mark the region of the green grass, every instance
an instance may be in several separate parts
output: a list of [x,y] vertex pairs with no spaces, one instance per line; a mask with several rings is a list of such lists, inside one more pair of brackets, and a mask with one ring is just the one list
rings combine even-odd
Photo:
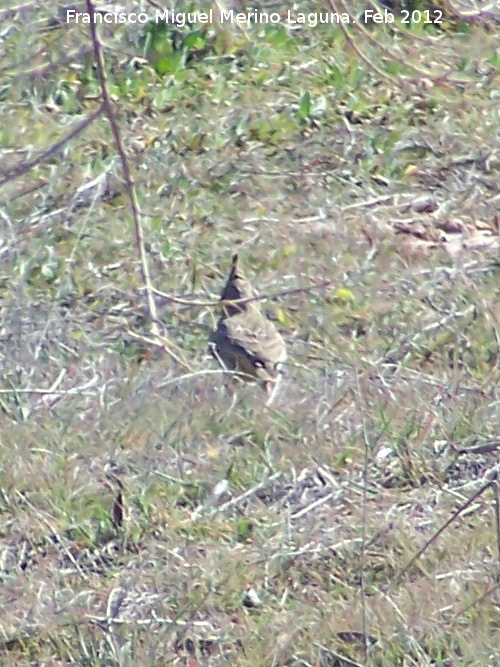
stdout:
[[[196,305],[157,298],[168,350],[151,344],[133,218],[111,129],[104,115],[25,173],[21,171],[0,186],[0,657],[1,665],[242,665],[486,666],[499,665],[497,496],[489,475],[498,463],[498,112],[497,107],[498,25],[448,16],[443,29],[368,27],[254,28],[245,32],[222,27],[108,26],[101,29],[108,87],[135,185],[152,281],[158,290]],[[70,25],[44,30],[56,7],[5,13],[0,116],[0,179],[50,148],[97,108],[101,93],[87,27]],[[217,300],[235,249],[255,287],[270,296],[262,305],[286,338],[290,362],[282,391],[271,410],[253,385],[228,388],[205,348],[218,311],[201,304]],[[121,484],[126,511],[124,521],[115,522]],[[168,353],[173,347],[186,359],[187,368]],[[216,487],[226,480],[228,490],[220,497]],[[248,607],[248,590],[260,601]]]

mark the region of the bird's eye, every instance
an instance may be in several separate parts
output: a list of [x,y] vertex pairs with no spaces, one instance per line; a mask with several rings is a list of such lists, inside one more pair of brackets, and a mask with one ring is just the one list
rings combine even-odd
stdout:
[[263,362],[261,360],[257,359],[255,360],[254,361],[254,367],[257,368],[264,368],[265,366]]

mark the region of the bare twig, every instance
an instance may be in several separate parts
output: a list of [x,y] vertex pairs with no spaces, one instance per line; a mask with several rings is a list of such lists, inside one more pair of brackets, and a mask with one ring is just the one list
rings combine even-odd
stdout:
[[[320,283],[302,288],[294,288],[289,290],[285,290],[272,294],[267,293],[257,295],[253,297],[236,300],[231,300],[231,304],[242,304],[255,301],[272,300],[286,296],[304,293],[322,289],[332,286],[333,281],[323,281]],[[169,295],[154,288],[151,289],[153,293],[167,301],[192,307],[206,307],[211,308],[220,307],[222,301],[198,301],[180,298]]]
[[[125,187],[129,198],[135,232],[137,249],[139,256],[142,278],[146,290],[147,318],[151,323],[151,330],[154,335],[159,335],[157,311],[152,288],[143,232],[140,217],[139,206],[130,168],[121,136],[114,109],[108,91],[103,52],[94,21],[90,21],[89,26],[102,97],[102,104],[109,121],[116,146],[122,165]],[[93,17],[96,9],[92,0],[86,0],[87,12]]]
[[478,498],[489,488],[492,488],[496,482],[496,475],[493,479],[489,479],[486,483],[452,514],[452,515],[431,537],[404,566],[397,574],[391,582],[390,588],[397,586],[401,581],[412,565],[423,555],[430,545],[434,543],[443,532]]
[[81,121],[72,129],[68,135],[48,148],[48,149],[29,162],[24,162],[7,172],[0,180],[0,186],[25,174],[58,152],[72,139],[79,134],[95,120],[103,110],[104,106],[102,103],[97,110]]

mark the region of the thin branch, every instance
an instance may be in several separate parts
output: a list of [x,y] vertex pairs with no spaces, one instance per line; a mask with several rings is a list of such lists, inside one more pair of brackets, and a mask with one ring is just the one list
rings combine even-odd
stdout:
[[[394,84],[396,84],[394,78],[377,67],[371,59],[366,55],[363,52],[356,44],[349,31],[341,21],[339,25],[347,41],[356,53],[367,66],[378,74],[381,78],[389,81]],[[328,4],[334,13],[339,13],[334,0],[327,0]],[[342,3],[342,9],[346,9]]]
[[431,537],[417,552],[404,566],[394,578],[390,585],[390,589],[396,586],[401,582],[403,577],[405,574],[425,552],[431,544],[435,542],[440,535],[479,497],[489,488],[495,485],[496,477],[487,482],[463,504],[455,511],[452,515]]
[[[132,179],[131,172],[112,103],[108,91],[103,52],[94,21],[90,20],[89,26],[102,97],[102,103],[110,124],[116,147],[121,161],[126,190],[128,195],[134,224],[137,248],[139,256],[142,278],[146,290],[147,312],[147,317],[151,324],[152,334],[159,336],[159,329],[157,324],[158,318],[151,282],[148,262],[135,187]],[[94,16],[95,8],[92,0],[86,0],[87,10],[90,16]]]
[[[439,81],[443,80],[454,81],[448,77],[454,69],[450,68],[446,71],[438,72],[434,72],[416,66],[408,59],[403,62],[397,55],[374,38],[366,28],[358,21],[355,28],[370,42],[375,45],[378,49],[388,57],[396,60],[415,73],[421,76],[435,81]],[[376,66],[372,60],[359,48],[346,27],[340,21],[340,26],[347,40],[360,58],[374,71],[381,77],[395,84],[395,79],[391,76]],[[326,0],[334,12],[339,13],[336,4],[337,2],[345,13],[348,9],[343,0]],[[414,38],[414,36],[411,32],[398,28],[403,35]],[[398,80],[403,80],[405,77],[400,76]]]
[[96,119],[103,110],[104,106],[102,103],[97,110],[81,121],[72,129],[68,135],[48,148],[48,149],[29,162],[25,162],[15,167],[8,172],[0,179],[0,186],[25,174],[40,164],[60,151],[64,146],[67,143],[80,133]]
[[[167,351],[172,358],[191,373],[193,373],[193,370],[190,365],[184,357],[181,349],[158,332],[153,332],[152,337],[144,336],[135,332],[128,328],[127,330],[127,334],[136,340],[140,341],[148,345],[153,345],[161,348]],[[155,322],[156,327],[158,326]]]
[[[256,301],[273,300],[286,296],[304,293],[322,289],[333,285],[333,281],[323,281],[323,282],[303,288],[296,288],[288,290],[284,290],[272,294],[266,293],[247,298],[229,301],[232,304],[243,304]],[[170,302],[191,307],[204,307],[211,308],[220,307],[222,301],[195,301],[172,296],[161,291],[153,287],[152,292],[156,295]]]

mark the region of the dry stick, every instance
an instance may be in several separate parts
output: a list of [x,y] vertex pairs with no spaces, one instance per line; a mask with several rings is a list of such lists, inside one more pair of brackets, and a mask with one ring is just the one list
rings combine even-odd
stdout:
[[[236,300],[224,300],[224,303],[230,303],[239,305],[255,301],[259,301],[308,292],[332,286],[333,281],[325,281],[308,287],[285,290],[272,294],[264,294]],[[152,292],[156,295],[161,297],[168,301],[181,305],[196,307],[220,307],[221,300],[215,301],[196,301],[174,297],[152,287]]]
[[53,155],[60,151],[64,145],[80,133],[100,115],[104,108],[103,102],[97,110],[81,121],[62,139],[51,146],[45,151],[32,160],[16,166],[0,179],[0,186],[16,178],[25,174]]
[[[369,440],[366,427],[366,421],[363,417],[362,425],[364,445],[363,450],[363,464],[362,477],[363,481],[362,494],[362,512],[361,541],[360,559],[361,563],[360,576],[360,592],[362,621],[363,641],[363,652],[365,664],[368,659],[368,654],[369,648],[367,640],[367,626],[368,622],[367,615],[367,589],[366,580],[367,558],[367,537],[368,505],[368,496],[367,492],[369,456],[368,445]],[[359,378],[357,378],[357,389],[359,389]],[[357,392],[357,398],[361,394]]]
[[[394,78],[381,70],[358,48],[355,42],[342,22],[339,22],[340,27],[346,39],[357,54],[369,68],[376,72],[382,79],[388,80],[392,83],[395,84]],[[327,0],[329,6],[335,13],[339,13],[334,0]],[[344,4],[341,9],[345,9]]]
[[[401,27],[401,24],[396,23],[390,25],[390,30],[394,32],[398,32],[406,37],[410,37],[414,40],[428,45],[431,44],[435,44],[440,41],[441,41],[439,37],[433,37],[428,35],[424,36],[412,33],[410,30]],[[373,8],[376,12],[380,12],[382,7],[373,0],[368,0],[368,5]]]
[[[418,42],[424,42],[428,44],[433,44],[438,41],[438,37],[428,37],[430,36],[423,37],[420,35],[415,35],[405,28],[401,28],[396,22],[394,25],[390,23],[390,30],[401,33],[406,36],[408,36]],[[367,4],[377,13],[380,13],[382,9],[381,5],[376,3],[375,0],[367,0]],[[384,23],[384,25],[388,25],[384,21]]]
[[494,487],[496,480],[497,472],[495,471],[493,479],[491,479],[486,483],[462,505],[456,510],[453,514],[431,537],[404,566],[390,584],[389,590],[398,585],[409,568],[419,559],[432,543],[434,543],[437,539],[469,506],[489,488]]
[[495,513],[496,521],[497,543],[497,553],[499,572],[500,574],[500,492],[498,471],[497,470],[494,480],[492,484],[492,488],[494,489],[495,499]]
[[127,327],[126,333],[136,340],[140,341],[149,345],[154,345],[168,351],[169,355],[178,363],[189,371],[189,375],[181,376],[179,380],[184,378],[194,376],[194,371],[183,357],[182,357],[173,349],[174,347],[166,338],[154,333],[153,338],[139,334],[138,334]]
[[[351,45],[353,49],[364,62],[381,77],[394,83],[396,79],[379,69],[358,47],[347,29],[341,21],[340,26],[347,40]],[[448,74],[452,71],[451,68],[448,72],[434,73],[428,70],[421,69],[409,62],[403,62],[404,66],[409,68],[419,75],[435,80],[439,80],[446,79]],[[357,28],[371,43],[375,45],[384,53],[393,59],[399,60],[391,50],[381,44],[378,40],[374,38],[366,28],[357,22]],[[342,0],[327,0],[333,11],[339,13],[335,2],[339,2],[342,9],[346,12],[347,8]],[[399,77],[401,81],[405,77]]]
[[8,7],[0,11],[0,21],[3,21],[14,16],[17,13],[27,9],[32,9],[34,4],[33,2],[25,2],[27,3],[17,5],[13,7]]
[[452,617],[452,621],[454,621],[471,609],[481,603],[489,597],[500,588],[500,583],[496,583],[495,585],[487,589],[480,597],[475,599],[471,603],[464,607],[458,610],[456,614]]
[[[110,99],[107,86],[107,79],[104,64],[104,59],[95,24],[91,19],[89,25],[96,65],[101,91],[103,107],[108,118],[117,150],[121,160],[126,190],[129,198],[135,230],[141,268],[142,278],[146,291],[148,311],[148,316],[153,322],[154,327],[157,327],[156,323],[158,319],[154,300],[151,288],[151,283],[142,228],[139,217],[139,207],[128,161],[115,115],[113,106]],[[92,18],[95,14],[95,8],[92,0],[86,0],[87,10]],[[152,333],[160,334],[157,330]]]
[[[160,336],[157,311],[147,258],[144,236],[140,218],[139,207],[135,187],[132,179],[131,172],[112,103],[109,96],[102,49],[94,21],[92,20],[89,25],[93,48],[101,91],[104,110],[108,118],[122,166],[126,189],[130,202],[135,231],[136,243],[139,257],[142,280],[146,291],[146,310],[147,320],[151,322],[151,331],[155,339],[161,339],[164,349],[177,361],[190,370],[189,364],[173,351],[173,344],[164,337]],[[92,0],[86,0],[87,10],[90,16],[94,16],[95,8]]]
[[[500,509],[499,478],[499,472],[497,468],[493,474],[490,484],[494,494],[495,512],[497,539],[497,552],[499,575],[500,573]],[[481,603],[500,588],[500,583],[497,576],[497,581],[493,586],[489,588],[478,598],[474,600],[466,606],[458,610],[452,620],[458,619],[463,614],[473,607]]]
[[[362,525],[360,559],[361,563],[360,574],[360,593],[362,617],[363,649],[365,663],[367,662],[371,647],[368,641],[368,625],[366,580],[367,560],[367,555],[369,543],[367,539],[368,505],[368,494],[369,460],[370,456],[369,445],[371,439],[368,433],[366,419],[362,418],[362,430],[364,446],[363,448],[362,493]],[[365,415],[366,411],[361,403],[361,399],[364,395],[360,382],[361,378],[358,374],[355,379],[356,388],[355,403],[360,414]],[[384,426],[376,437],[375,442],[378,442],[382,437],[386,428]],[[376,538],[372,538],[371,542]]]

